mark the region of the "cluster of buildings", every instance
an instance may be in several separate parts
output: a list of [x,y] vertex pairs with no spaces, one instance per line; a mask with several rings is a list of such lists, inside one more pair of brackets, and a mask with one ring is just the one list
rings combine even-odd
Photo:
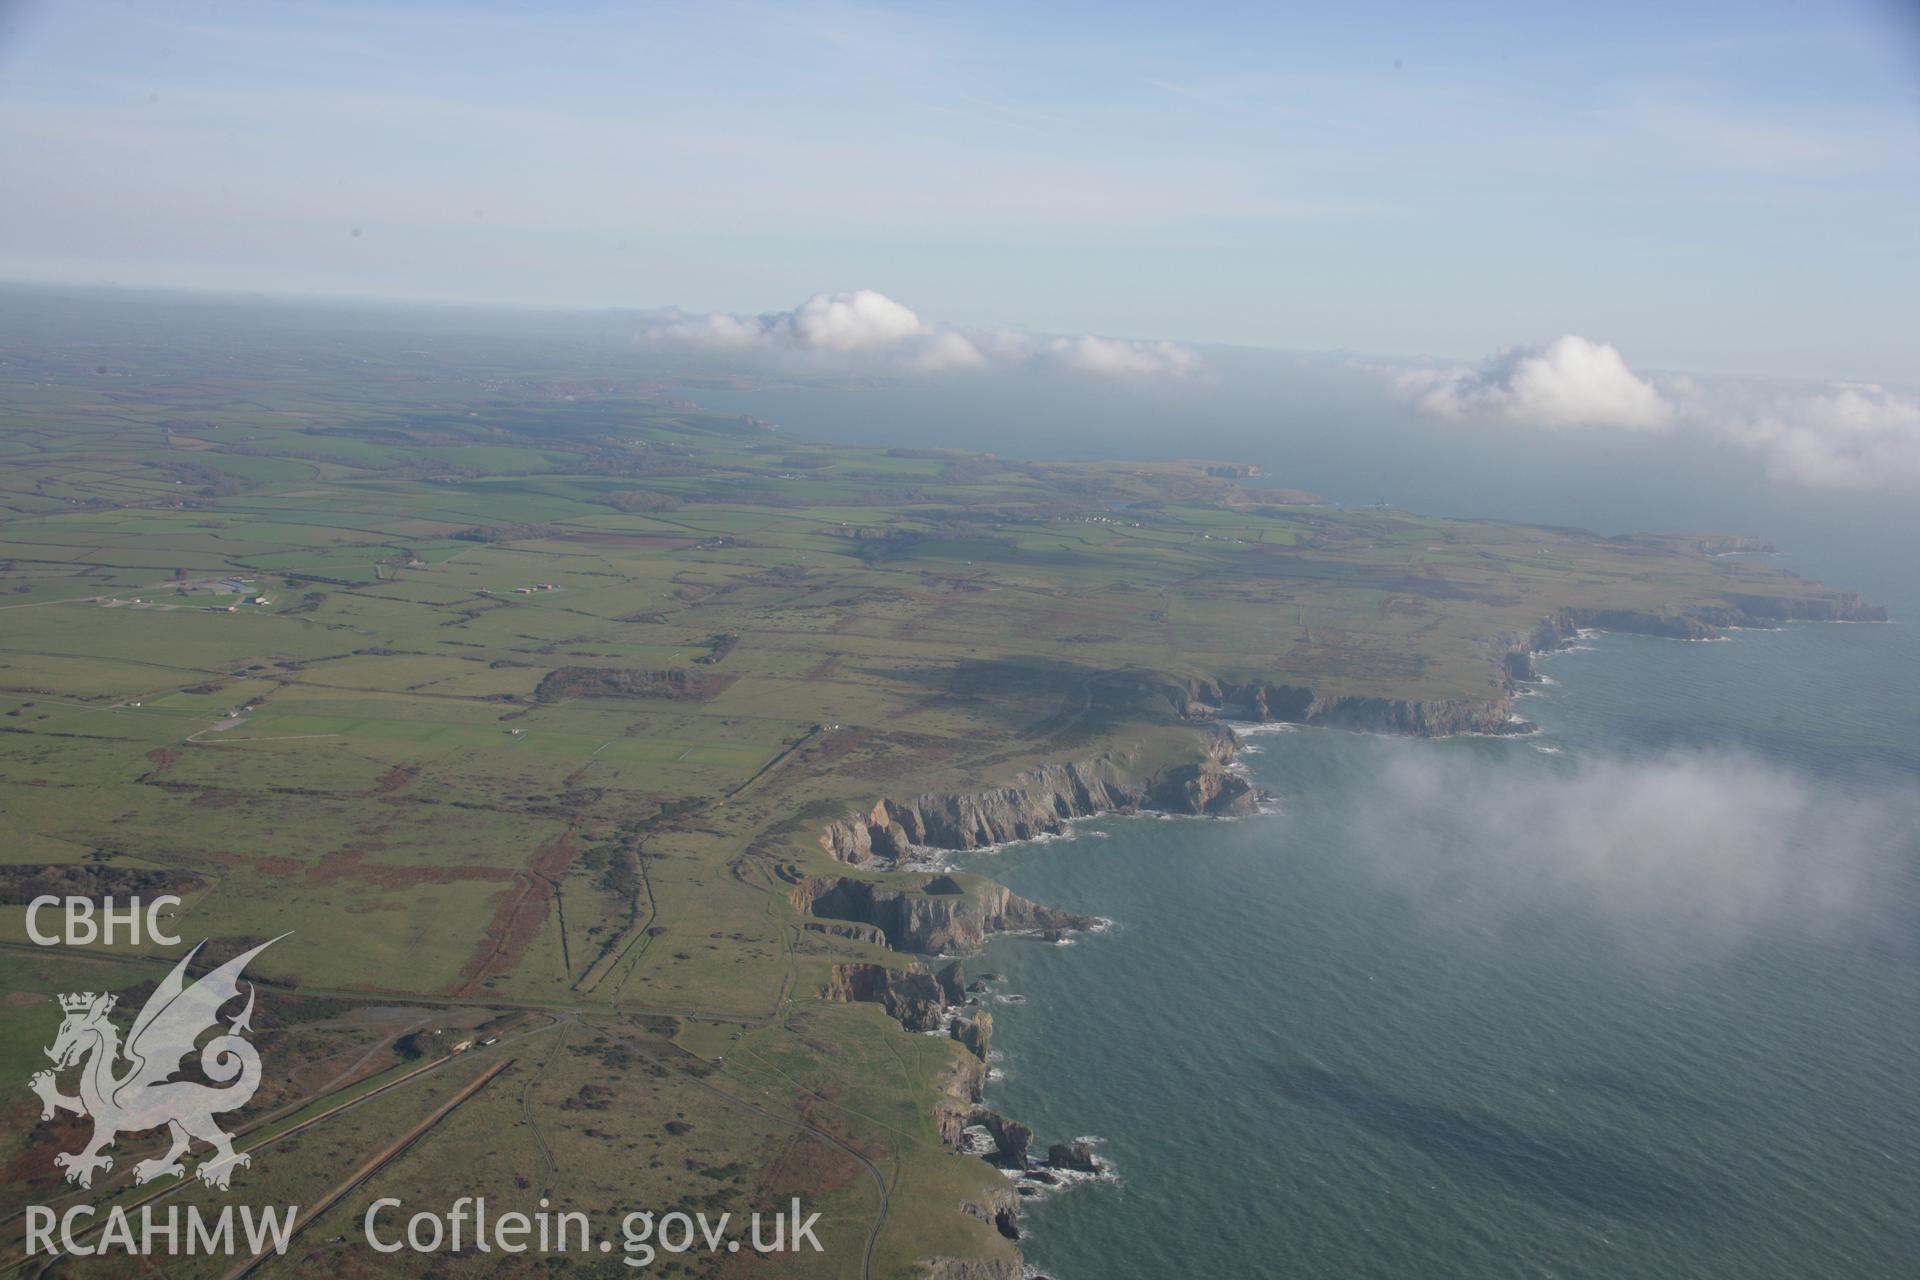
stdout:
[[182,595],[240,596],[239,602],[209,606],[209,612],[237,612],[239,605],[266,606],[271,604],[271,598],[265,594],[255,592],[253,580],[236,577],[227,577],[216,580],[184,581],[177,584],[177,592]]

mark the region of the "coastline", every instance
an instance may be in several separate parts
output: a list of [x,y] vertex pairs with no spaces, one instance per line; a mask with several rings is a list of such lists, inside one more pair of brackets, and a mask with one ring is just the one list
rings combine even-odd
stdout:
[[[879,1001],[904,1029],[951,1037],[966,1050],[935,1109],[943,1142],[950,1151],[982,1158],[1006,1179],[1008,1188],[962,1210],[989,1222],[1016,1247],[1010,1271],[991,1258],[928,1258],[922,1263],[932,1280],[1009,1280],[1034,1275],[1019,1254],[1022,1200],[1118,1175],[1094,1153],[1094,1137],[1050,1144],[1045,1159],[1035,1159],[1032,1128],[988,1106],[985,1093],[993,1074],[992,1013],[984,1007],[994,974],[968,982],[963,964],[995,934],[1009,932],[1063,945],[1074,933],[1102,931],[1113,923],[1036,904],[985,878],[971,893],[946,867],[944,854],[991,852],[1002,845],[1068,838],[1075,823],[1108,815],[1229,818],[1260,815],[1271,798],[1251,785],[1236,758],[1248,748],[1242,736],[1312,726],[1397,736],[1519,735],[1538,728],[1512,711],[1512,702],[1547,680],[1534,667],[1532,657],[1577,647],[1576,640],[1607,632],[1698,642],[1723,640],[1728,630],[1776,630],[1788,622],[1889,622],[1886,610],[1848,592],[1810,597],[1749,598],[1740,605],[1654,613],[1574,608],[1556,610],[1524,633],[1502,635],[1491,644],[1500,692],[1483,702],[1318,698],[1286,685],[1197,681],[1174,685],[1189,696],[1174,703],[1182,718],[1202,727],[1194,761],[1135,778],[1125,753],[1109,751],[1088,759],[1022,771],[1005,786],[978,792],[922,795],[902,804],[885,798],[828,824],[817,841],[837,862],[888,881],[921,874],[912,888],[881,888],[878,878],[798,879],[788,899],[804,916],[870,927],[866,940],[918,957],[901,970],[882,965],[834,966],[839,991],[825,998]],[[946,911],[873,910],[872,903],[904,903],[914,894],[955,899]],[[855,905],[833,897],[852,885],[868,886]],[[901,998],[896,974],[933,1007]],[[829,910],[855,908],[850,916],[822,915],[823,901]],[[866,972],[842,983],[845,968]]]

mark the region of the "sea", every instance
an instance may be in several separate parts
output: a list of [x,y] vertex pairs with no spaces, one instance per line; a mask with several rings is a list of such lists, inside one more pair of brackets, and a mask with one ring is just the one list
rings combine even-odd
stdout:
[[1519,710],[1540,728],[1530,736],[1419,741],[1314,729],[1247,728],[1243,768],[1275,798],[1264,815],[1235,820],[1110,817],[1076,824],[1070,836],[969,855],[962,863],[1042,902],[1111,919],[1112,928],[1062,944],[1000,937],[969,967],[994,973],[995,1069],[988,1100],[1050,1142],[1090,1139],[1107,1175],[1028,1202],[1023,1249],[1033,1269],[1064,1280],[1224,1277],[1854,1280],[1920,1276],[1920,531],[1920,501],[1910,494],[1812,489],[1740,446],[1684,433],[1658,439],[1426,421],[1390,401],[1377,373],[1352,360],[1211,353],[1205,386],[1095,389],[1032,379],[699,393],[713,407],[755,413],[803,436],[1047,456],[1210,456],[1261,463],[1269,481],[1348,501],[1620,531],[1650,529],[1757,534],[1777,541],[1780,565],[1889,605],[1893,624],[1790,625],[1697,643],[1596,633],[1547,658]]

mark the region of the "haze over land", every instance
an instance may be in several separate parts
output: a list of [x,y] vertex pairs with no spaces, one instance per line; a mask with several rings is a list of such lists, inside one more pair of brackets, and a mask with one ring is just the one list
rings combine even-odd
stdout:
[[[1912,1280],[1920,1254],[1920,632],[1920,351],[1920,9],[1882,0],[1324,5],[665,3],[0,3],[0,506],[0,1083],[0,1273],[30,1277],[536,1279],[659,1272],[708,1280],[1154,1280],[1212,1277]],[[587,1249],[373,1251],[369,1205],[454,1213],[481,1200],[496,1223],[549,1208],[589,1219]],[[97,1212],[305,1205],[284,1257],[158,1257]],[[635,1223],[787,1210],[820,1244],[636,1256]],[[175,938],[44,937],[28,904],[163,898]],[[161,1005],[223,1015],[200,1063],[209,1081],[154,1083],[147,1014]],[[238,1160],[198,1122],[115,1131],[187,1095],[224,1111]],[[44,1258],[53,1212],[102,1251]],[[181,973],[225,975],[170,1005]]]
[[0,165],[37,176],[0,209],[0,278],[642,309],[647,343],[815,373],[846,369],[910,376],[1060,371],[1126,380],[1207,379],[1223,362],[1199,348],[1219,343],[1357,353],[1388,390],[1444,426],[1699,435],[1754,455],[1784,483],[1848,490],[1920,491],[1920,375],[1909,318],[1920,275],[1920,19],[1897,4],[1681,6],[1637,2],[1583,11],[1513,5],[1480,25],[1425,6],[1383,1],[1341,14],[974,8],[952,13],[821,5],[374,11],[325,5],[218,12],[176,7],[22,6],[0,38]]

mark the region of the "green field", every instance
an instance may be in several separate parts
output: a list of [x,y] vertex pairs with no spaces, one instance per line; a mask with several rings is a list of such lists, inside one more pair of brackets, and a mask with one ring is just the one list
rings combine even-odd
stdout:
[[[820,929],[788,899],[797,876],[845,874],[817,840],[827,820],[883,797],[992,787],[1026,767],[1125,748],[1146,768],[1195,759],[1201,735],[1170,692],[1205,682],[1271,682],[1338,699],[1505,705],[1504,644],[1556,609],[1575,606],[1666,617],[1744,597],[1815,598],[1820,589],[1749,560],[1709,557],[1694,537],[1627,537],[1331,507],[1209,474],[1205,463],[1017,463],[976,455],[831,447],[685,407],[581,354],[483,342],[428,358],[338,337],[296,359],[270,334],[236,350],[14,332],[0,387],[0,952],[0,1032],[12,1078],[24,1079],[59,1023],[53,993],[141,988],[179,953],[141,946],[79,958],[29,945],[21,916],[32,887],[57,870],[102,895],[143,875],[178,892],[187,942],[285,937],[259,959],[276,1089],[240,1117],[270,1142],[249,1177],[261,1197],[316,1198],[493,1060],[513,1064],[346,1203],[386,1193],[443,1203],[477,1188],[518,1188],[599,1214],[637,1207],[775,1205],[798,1193],[829,1215],[826,1255],[757,1261],[753,1275],[858,1275],[870,1231],[876,1275],[911,1275],[926,1257],[1013,1258],[982,1206],[1006,1190],[1002,1174],[942,1142],[935,1106],[968,1055],[954,1040],[907,1033],[876,1005],[823,999],[835,963],[912,964],[857,930]],[[64,1195],[35,1102],[20,1089],[0,1112],[1,1216],[17,1245],[19,1205]],[[341,1206],[261,1274],[363,1274],[318,1246],[355,1226]],[[436,1274],[547,1274],[537,1259],[438,1259]],[[504,1029],[469,1061],[444,1050],[482,1025]],[[347,1107],[354,1094],[446,1056],[446,1064]],[[735,1274],[726,1259],[687,1257],[678,1274]],[[624,1274],[597,1257],[568,1262],[581,1275]],[[129,1149],[104,1186],[128,1196]],[[868,869],[860,875],[916,888],[924,877]],[[179,1263],[167,1275],[215,1275],[213,1264]],[[103,1261],[59,1274],[120,1275]]]

